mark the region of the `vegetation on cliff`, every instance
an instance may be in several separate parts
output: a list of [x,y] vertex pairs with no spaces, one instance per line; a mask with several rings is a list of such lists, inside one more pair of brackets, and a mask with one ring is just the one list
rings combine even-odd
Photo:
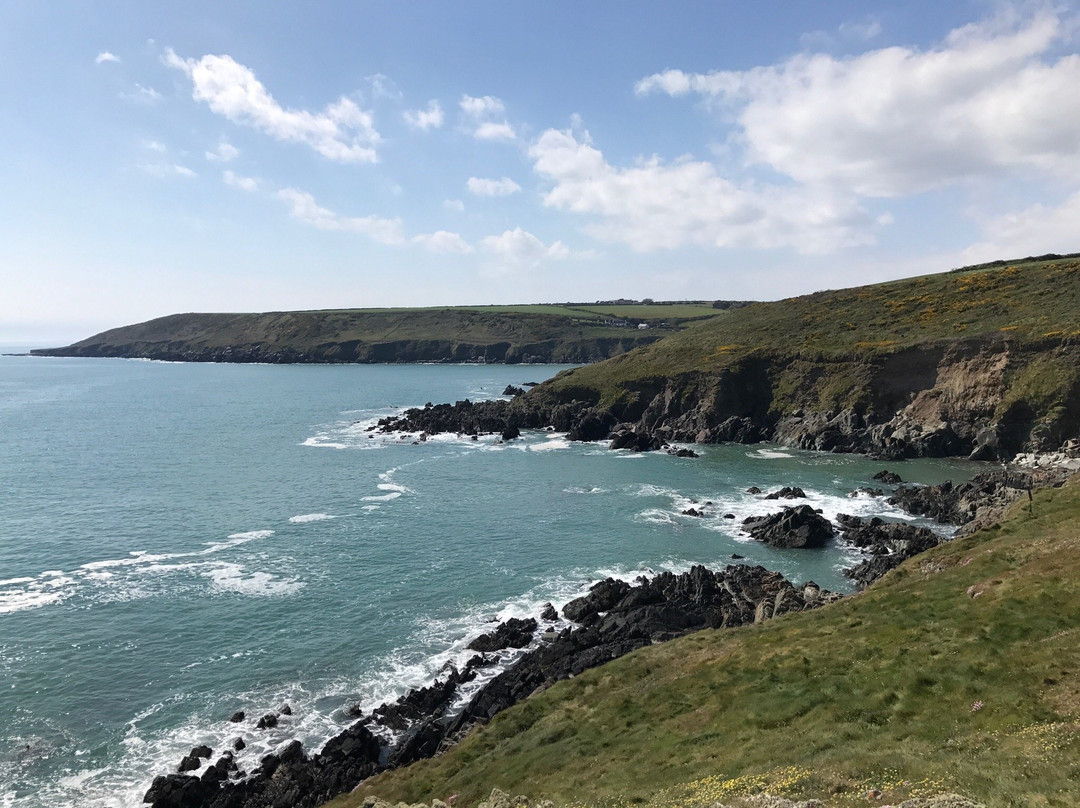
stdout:
[[200,361],[265,362],[406,362],[412,361],[571,362],[594,361],[619,354],[678,330],[685,323],[714,316],[720,311],[708,303],[623,303],[605,304],[372,309],[224,314],[177,314],[104,332],[63,348],[34,351],[37,355],[110,356]]
[[1062,488],[1037,490],[1033,504],[1017,503],[1002,525],[958,539],[913,558],[866,591],[824,608],[733,630],[707,631],[638,651],[537,694],[500,715],[441,756],[368,780],[353,794],[333,801],[335,808],[359,806],[368,795],[411,802],[459,794],[459,804],[474,804],[496,787],[574,805],[706,805],[763,790],[797,798],[820,797],[837,806],[865,804],[865,792],[877,788],[884,803],[952,789],[992,806],[1072,806],[1080,776],[1080,533],[1080,478]]
[[[897,457],[972,453],[985,459],[1007,458],[1023,450],[1050,451],[1080,433],[1080,259],[1070,257],[1006,263],[782,300],[729,310],[655,343],[598,365],[566,371],[529,395],[539,401],[579,400],[645,431],[680,440],[731,440],[734,433],[747,431],[804,448],[868,452]],[[728,418],[745,419],[746,423],[716,430]]]

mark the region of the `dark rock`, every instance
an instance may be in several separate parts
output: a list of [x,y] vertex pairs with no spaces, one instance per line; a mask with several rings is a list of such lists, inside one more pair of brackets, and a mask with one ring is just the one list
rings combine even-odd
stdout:
[[599,612],[607,611],[620,601],[631,588],[625,581],[609,578],[592,585],[588,594],[570,601],[563,609],[563,615],[566,619],[578,623],[587,623],[595,618]]
[[542,619],[548,622],[554,622],[558,620],[558,613],[552,604],[550,602],[543,605],[541,612],[541,619]]
[[735,560],[743,560],[745,557],[741,555],[736,553],[732,553],[730,557]]
[[202,765],[202,761],[200,757],[192,754],[189,754],[182,759],[178,766],[177,772],[183,773],[196,770]]
[[532,618],[523,619],[511,618],[499,626],[496,631],[482,635],[468,644],[467,649],[487,653],[508,648],[524,648],[530,643],[538,625],[537,621]]
[[290,705],[286,703],[280,708],[279,713],[280,715],[291,716],[292,714],[292,709]]
[[242,738],[238,737],[234,739],[231,745],[235,751],[241,751],[246,748],[246,743]]
[[785,486],[779,490],[766,495],[764,499],[769,500],[806,498],[806,494],[801,488],[795,487],[789,487]]
[[680,512],[684,515],[695,517],[702,517],[705,515],[702,511],[692,507]]
[[267,729],[276,727],[279,722],[279,716],[275,713],[271,712],[266,714],[260,718],[256,725],[256,729]]
[[525,392],[523,388],[511,385],[507,385],[501,394],[504,396],[516,396],[521,395]]
[[516,426],[509,426],[501,432],[501,439],[504,441],[508,441],[516,439],[521,436],[520,429]]
[[662,443],[658,436],[651,435],[647,432],[628,429],[621,429],[614,432],[608,448],[615,450],[620,449],[626,449],[637,452],[646,452],[661,449]]
[[736,518],[734,513],[725,513],[722,518],[724,519],[733,520]]
[[746,490],[746,493],[754,495],[758,495],[762,493],[761,489],[756,486],[752,486]]
[[897,485],[902,483],[903,481],[899,475],[887,470],[884,470],[874,475],[872,479],[888,485]]
[[591,442],[605,439],[609,436],[616,421],[612,415],[604,411],[591,409],[581,412],[567,432],[567,439],[574,441]]
[[245,719],[245,715],[244,711],[237,711],[230,716],[229,721],[233,723],[237,723],[241,722]]
[[853,498],[863,494],[874,497],[881,497],[885,496],[885,492],[881,489],[866,487],[860,487],[855,490],[848,493],[848,496]]
[[189,754],[195,757],[208,759],[212,756],[213,752],[211,747],[204,745],[193,747]]
[[345,714],[352,718],[361,718],[364,714],[363,709],[359,703],[354,703],[345,708]]
[[744,521],[744,529],[754,538],[771,546],[781,548],[822,548],[833,535],[833,525],[807,504],[792,508],[785,508],[783,512],[761,517],[755,517]]
[[866,519],[840,514],[837,519],[845,541],[864,551],[868,557],[855,566],[844,570],[844,574],[858,583],[860,589],[865,588],[904,561],[947,540],[927,528],[900,522],[887,522],[879,518]]
[[700,456],[697,453],[690,449],[686,448],[681,448],[677,449],[669,449],[667,453],[673,456],[681,458],[696,458]]

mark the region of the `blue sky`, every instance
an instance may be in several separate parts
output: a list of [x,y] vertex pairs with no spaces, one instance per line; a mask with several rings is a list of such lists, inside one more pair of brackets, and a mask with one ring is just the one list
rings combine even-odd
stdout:
[[939,270],[975,261],[1080,248],[1080,49],[1075,10],[1068,4],[984,2],[592,2],[89,3],[7,0],[0,16],[0,341],[65,342],[105,328],[175,312],[597,300],[620,297],[668,299],[767,299]]

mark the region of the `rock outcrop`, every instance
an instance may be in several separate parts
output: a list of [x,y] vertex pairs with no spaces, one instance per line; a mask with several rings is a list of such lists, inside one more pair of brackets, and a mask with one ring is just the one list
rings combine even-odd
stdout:
[[751,517],[743,521],[743,529],[754,538],[773,547],[784,548],[819,548],[825,546],[834,533],[832,524],[808,505],[786,508],[781,512],[759,517]]
[[[414,689],[396,702],[379,707],[328,742],[319,753],[309,756],[296,740],[262,759],[257,769],[243,777],[229,751],[199,776],[183,773],[158,776],[144,798],[154,808],[314,808],[378,772],[431,756],[459,740],[474,724],[483,723],[534,692],[641,647],[705,628],[719,628],[757,622],[785,613],[815,608],[840,597],[809,583],[796,588],[781,575],[758,567],[732,566],[716,573],[700,566],[682,575],[666,573],[631,584],[613,579],[602,581],[565,607],[564,615],[582,624],[555,633],[485,685],[460,711],[454,707],[461,685],[472,680],[480,667],[490,664],[480,653],[462,671],[452,668],[430,686]],[[528,619],[503,632],[510,620],[490,635],[492,646],[534,632],[537,622]]]

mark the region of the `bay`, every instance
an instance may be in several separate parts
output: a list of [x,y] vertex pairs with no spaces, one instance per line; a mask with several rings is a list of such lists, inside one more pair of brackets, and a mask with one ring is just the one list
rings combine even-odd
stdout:
[[[558,434],[535,431],[505,445],[494,439],[372,437],[367,428],[376,418],[422,403],[497,397],[506,385],[542,380],[563,369],[555,366],[269,366],[0,357],[0,806],[137,806],[153,776],[170,770],[195,743],[222,749],[234,736],[246,739],[242,768],[293,736],[314,747],[351,721],[344,708],[358,703],[365,711],[435,677],[444,664],[467,659],[466,643],[502,618],[535,615],[544,602],[564,603],[599,578],[729,564],[733,553],[802,581],[850,592],[840,570],[854,559],[841,545],[818,551],[778,551],[747,541],[737,528],[743,517],[774,510],[744,489],[799,485],[830,519],[838,512],[902,516],[877,498],[847,496],[883,467],[867,458],[793,451],[773,446],[709,446],[698,459],[609,451],[600,444],[572,444]],[[968,478],[972,466],[958,461],[907,461],[894,469],[917,483]],[[295,713],[273,731],[255,730],[255,718],[288,702]],[[705,519],[681,511],[712,501]],[[244,724],[227,723],[235,709],[249,713]]]

